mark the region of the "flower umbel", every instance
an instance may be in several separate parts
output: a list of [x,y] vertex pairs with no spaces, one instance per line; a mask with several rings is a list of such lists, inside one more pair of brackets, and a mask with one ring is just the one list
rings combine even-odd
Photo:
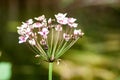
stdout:
[[33,18],[35,19],[30,19],[25,22],[22,22],[22,25],[18,27],[17,26],[18,32],[19,36],[20,35],[19,39],[19,43],[23,43],[28,42],[31,47],[36,51],[37,55],[39,55],[39,56],[44,58],[46,61],[51,62],[57,61],[61,55],[63,55],[79,38],[85,34],[80,30],[82,29],[77,29],[78,24],[74,21],[78,20],[74,18],[68,18],[66,13],[65,14],[59,13],[55,15],[55,19],[50,18],[47,20],[45,16],[46,15],[44,15],[37,17]]

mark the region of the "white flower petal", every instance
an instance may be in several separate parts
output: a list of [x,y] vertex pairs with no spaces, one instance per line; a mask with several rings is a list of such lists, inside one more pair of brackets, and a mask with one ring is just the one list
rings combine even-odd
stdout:
[[36,43],[34,39],[32,39],[28,41],[30,43],[28,44],[35,45],[36,45]]

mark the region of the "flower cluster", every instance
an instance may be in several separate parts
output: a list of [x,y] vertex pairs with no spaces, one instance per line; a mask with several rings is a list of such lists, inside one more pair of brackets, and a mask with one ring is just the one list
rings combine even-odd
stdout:
[[36,51],[37,55],[41,55],[44,59],[50,62],[52,62],[56,60],[68,50],[78,39],[84,35],[84,33],[80,30],[82,29],[76,29],[78,25],[75,21],[77,20],[74,18],[70,18],[65,16],[68,14],[65,14],[59,13],[55,15],[55,19],[49,18],[48,21],[44,15],[37,17],[33,18],[35,19],[30,19],[25,22],[22,22],[22,25],[16,28],[19,30],[17,31],[20,36],[19,37],[19,43],[21,43],[28,42],[32,48]]

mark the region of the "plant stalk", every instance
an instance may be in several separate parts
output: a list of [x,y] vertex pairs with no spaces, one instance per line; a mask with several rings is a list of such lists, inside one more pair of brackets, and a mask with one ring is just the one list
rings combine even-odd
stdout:
[[49,80],[52,80],[52,74],[53,62],[49,62]]

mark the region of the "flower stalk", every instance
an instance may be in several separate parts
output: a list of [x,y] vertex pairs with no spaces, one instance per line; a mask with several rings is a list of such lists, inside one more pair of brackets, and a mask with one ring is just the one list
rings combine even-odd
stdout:
[[52,72],[53,66],[53,62],[49,62],[49,74],[48,72],[49,76],[48,74],[48,80],[52,80]]

